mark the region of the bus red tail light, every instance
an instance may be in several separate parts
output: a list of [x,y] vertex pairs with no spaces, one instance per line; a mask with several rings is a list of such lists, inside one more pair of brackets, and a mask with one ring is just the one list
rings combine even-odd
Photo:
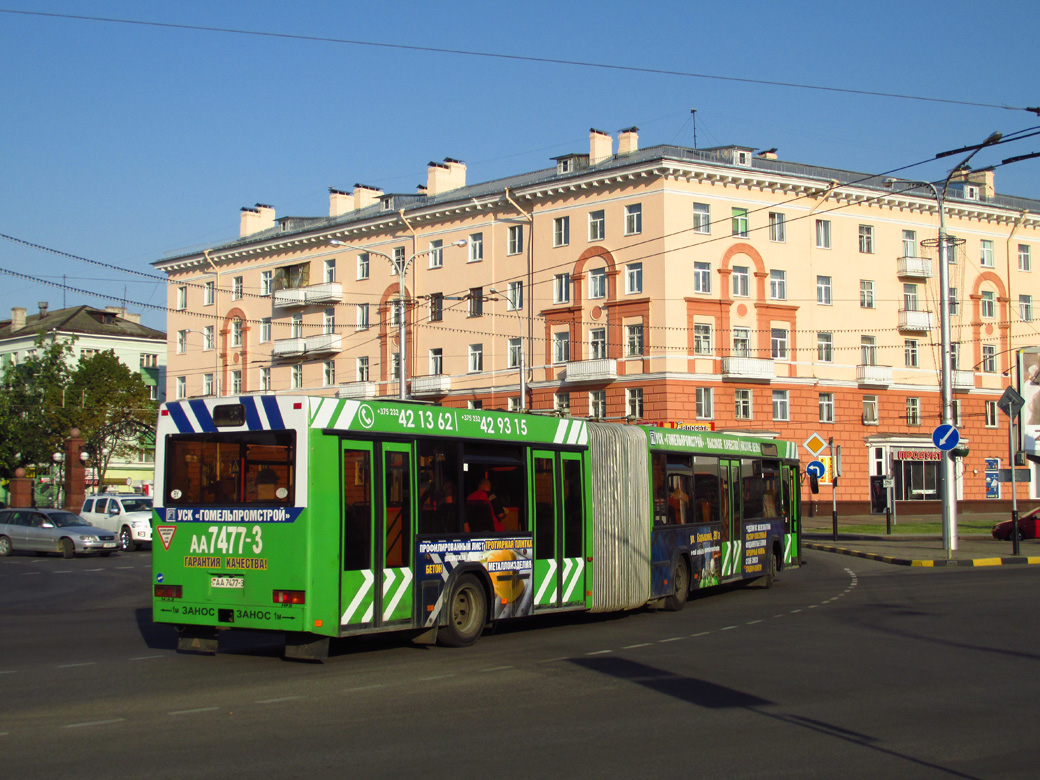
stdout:
[[182,586],[178,585],[156,584],[154,587],[154,596],[157,598],[182,598]]
[[305,604],[305,591],[299,590],[273,590],[273,603],[278,604]]

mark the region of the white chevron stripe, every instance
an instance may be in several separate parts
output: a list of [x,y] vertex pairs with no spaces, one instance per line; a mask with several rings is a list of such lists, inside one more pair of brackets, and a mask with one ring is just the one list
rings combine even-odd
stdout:
[[571,427],[570,435],[568,436],[567,443],[571,445],[576,444],[582,433],[585,425],[583,421],[574,421]]
[[[355,613],[366,596],[371,591],[374,580],[374,573],[370,570],[363,570],[362,575],[364,581],[363,585],[357,592],[341,618],[341,625],[347,625]],[[363,621],[366,622],[371,619],[371,607]]]
[[555,444],[559,444],[563,442],[565,437],[566,431],[571,421],[561,419],[558,424],[556,432],[553,440]]
[[312,418],[310,427],[316,429],[322,429],[327,427],[328,422],[332,415],[337,409],[339,402],[333,399],[310,399],[312,406]]
[[343,430],[349,429],[360,406],[360,401],[349,400],[344,400],[335,419],[332,420],[329,427],[336,429]]
[[[395,610],[408,590],[413,577],[412,570],[405,568],[400,570],[402,577],[402,581],[396,593],[388,604],[384,609],[383,618],[384,621],[389,621]],[[388,574],[392,571],[388,569]]]
[[382,595],[384,600],[385,600],[396,578],[396,574],[397,570],[393,569],[384,569],[383,572],[384,577],[383,584],[383,591]]
[[[549,566],[548,571],[535,597],[535,604],[542,604],[545,592],[550,583],[555,585],[556,580],[555,576],[557,565],[553,558],[548,561]],[[554,591],[553,595],[555,595],[555,586]]]
[[[568,585],[565,577],[565,584],[566,588],[563,600],[565,602],[569,602],[576,586],[581,578],[581,574],[584,568],[584,558],[578,558],[573,560],[575,561],[575,571],[573,577]],[[567,559],[568,563],[571,559]]]

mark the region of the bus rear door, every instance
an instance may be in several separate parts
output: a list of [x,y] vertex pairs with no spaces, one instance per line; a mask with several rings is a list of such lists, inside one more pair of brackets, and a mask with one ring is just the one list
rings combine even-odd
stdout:
[[741,499],[741,462],[737,460],[724,460],[720,460],[720,475],[722,479],[722,576],[723,580],[741,575],[743,554],[743,537]]
[[535,510],[534,546],[535,611],[583,605],[585,599],[584,508],[581,455],[573,453],[559,453],[537,450],[532,453],[534,506]]

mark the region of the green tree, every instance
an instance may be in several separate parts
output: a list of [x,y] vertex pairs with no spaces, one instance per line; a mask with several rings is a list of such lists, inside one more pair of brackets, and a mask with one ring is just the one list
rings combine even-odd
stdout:
[[130,369],[116,357],[112,349],[81,358],[71,374],[66,394],[68,420],[80,430],[85,442],[85,447],[98,474],[99,484],[103,484],[105,472],[111,459],[128,459],[154,446],[154,433],[158,404],[150,398],[150,393],[140,374]]

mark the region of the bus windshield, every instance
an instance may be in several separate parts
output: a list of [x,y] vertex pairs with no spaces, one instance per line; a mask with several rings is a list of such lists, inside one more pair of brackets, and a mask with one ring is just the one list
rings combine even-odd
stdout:
[[165,501],[167,506],[181,505],[202,506],[257,505],[292,505],[295,491],[295,432],[291,430],[177,435],[169,437],[165,473]]

